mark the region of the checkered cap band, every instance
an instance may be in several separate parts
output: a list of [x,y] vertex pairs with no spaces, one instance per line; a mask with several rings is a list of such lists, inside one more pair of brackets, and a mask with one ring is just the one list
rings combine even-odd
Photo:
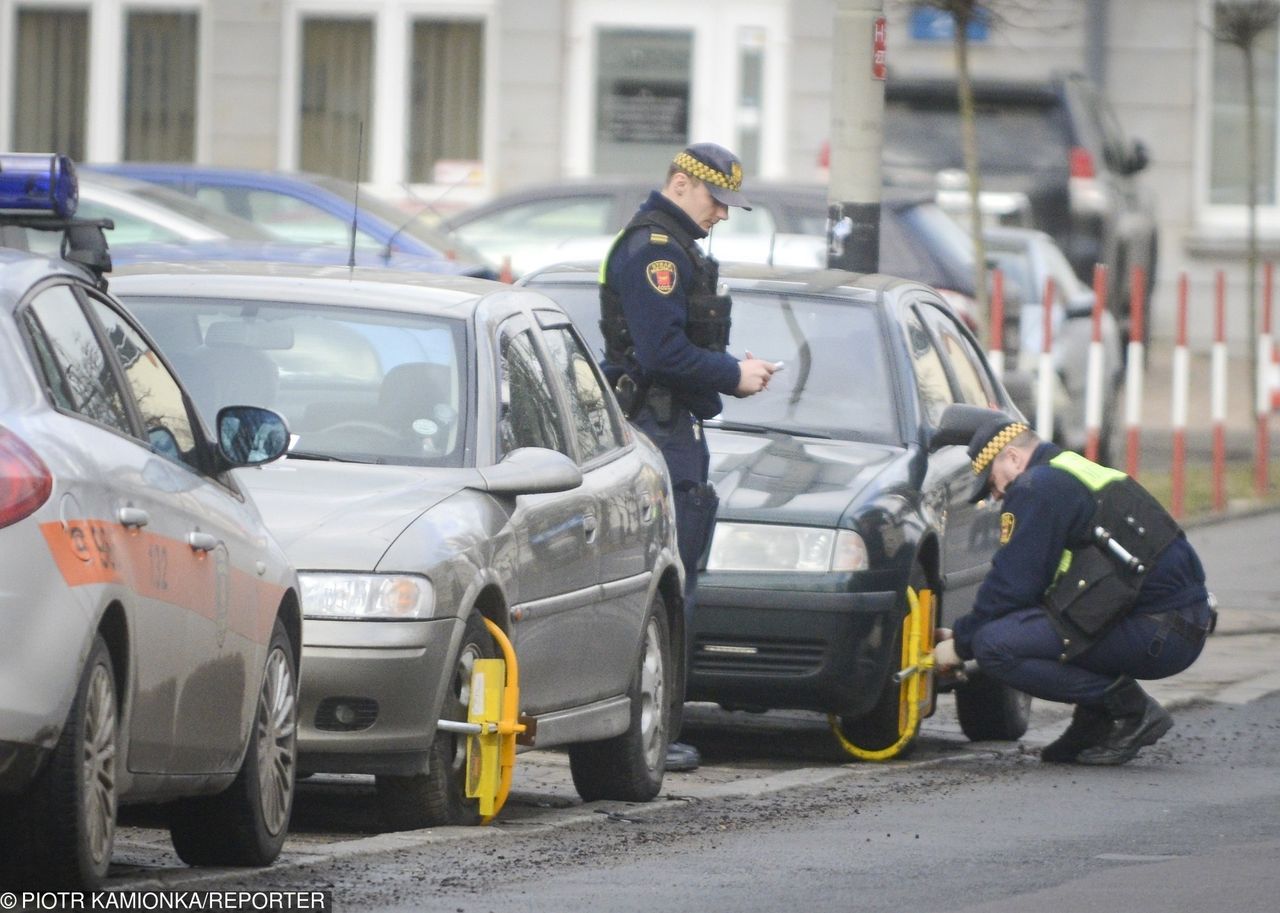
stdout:
[[735,162],[731,165],[731,174],[726,174],[702,162],[686,151],[682,151],[674,158],[674,163],[679,169],[692,176],[708,183],[736,192],[741,189],[742,181],[742,170],[740,164]]
[[1014,439],[1024,432],[1029,430],[1027,425],[1014,421],[997,432],[972,461],[972,470],[975,475],[980,474],[985,470],[999,453]]

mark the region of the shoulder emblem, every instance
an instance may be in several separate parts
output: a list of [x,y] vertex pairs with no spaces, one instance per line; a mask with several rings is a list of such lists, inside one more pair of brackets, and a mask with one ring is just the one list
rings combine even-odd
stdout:
[[1015,517],[1013,513],[1009,512],[1002,512],[1000,519],[1000,545],[1007,544],[1010,540],[1013,534],[1015,526]]
[[667,234],[655,231],[652,231],[650,235],[650,243],[657,244],[665,244],[669,243],[669,237]]
[[675,288],[678,280],[676,266],[671,260],[660,259],[650,262],[646,268],[646,276],[651,286],[660,294],[669,295]]

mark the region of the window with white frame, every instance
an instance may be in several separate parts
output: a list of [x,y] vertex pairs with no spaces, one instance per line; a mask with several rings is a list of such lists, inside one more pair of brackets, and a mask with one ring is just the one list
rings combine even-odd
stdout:
[[302,21],[302,64],[300,94],[299,161],[302,169],[345,178],[369,179],[370,163],[374,37],[372,20],[313,18]]
[[415,182],[432,182],[438,179],[435,173],[437,163],[447,161],[478,162],[481,157],[484,45],[484,28],[481,22],[418,20],[413,25],[412,42],[410,115],[409,180]]
[[86,146],[85,90],[87,78],[89,17],[86,11],[72,9],[19,9],[16,18],[14,77],[12,140],[14,150],[26,152],[61,152],[77,160],[84,158]]
[[[1242,206],[1248,204],[1248,179],[1247,112],[1245,78],[1245,55],[1240,48],[1215,38],[1211,43],[1210,77],[1212,102],[1208,137],[1209,155],[1207,202],[1214,206]],[[1263,206],[1277,206],[1277,172],[1280,167],[1276,153],[1278,64],[1280,51],[1276,28],[1272,28],[1258,38],[1253,50],[1258,122],[1258,203]],[[1215,3],[1211,12],[1216,18],[1219,12]],[[1217,33],[1215,18],[1213,34]]]
[[132,12],[127,15],[124,106],[123,115],[123,155],[126,160],[151,161],[192,161],[195,156],[196,93],[198,54],[198,16],[192,12]]

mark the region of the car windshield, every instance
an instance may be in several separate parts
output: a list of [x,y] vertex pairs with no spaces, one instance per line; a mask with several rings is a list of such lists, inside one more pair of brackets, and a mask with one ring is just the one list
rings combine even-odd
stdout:
[[[774,376],[766,394],[742,399],[726,396],[720,420],[727,425],[745,425],[795,434],[890,443],[900,442],[896,400],[883,328],[873,307],[848,299],[801,295],[784,295],[754,290],[733,292],[732,351],[740,357],[745,351],[785,364]],[[561,303],[570,313],[598,359],[603,357],[603,343],[599,328],[599,299],[596,285],[534,285]]]
[[[1010,101],[1002,103],[978,103],[976,110],[978,157],[982,166],[1000,172],[1019,171],[1032,172],[1055,168],[1067,172],[1066,150],[1069,145],[1054,109],[1043,104]],[[934,100],[888,99],[884,118],[883,159],[885,167],[926,171],[957,167],[964,161],[959,116],[954,104],[940,105]]]
[[183,378],[202,415],[209,421],[227,405],[257,405],[283,413],[292,435],[291,457],[413,465],[462,466],[468,395],[465,323],[459,320],[393,311],[240,300],[133,296],[124,299]]
[[882,212],[879,272],[920,281],[940,289],[948,289],[970,295],[974,292],[973,278],[974,246],[970,235],[949,215],[934,202],[920,202],[905,206],[889,206]]

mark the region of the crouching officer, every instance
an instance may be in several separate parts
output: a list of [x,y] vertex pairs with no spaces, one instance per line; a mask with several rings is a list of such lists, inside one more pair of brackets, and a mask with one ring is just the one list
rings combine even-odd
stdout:
[[971,500],[1001,499],[1000,547],[977,594],[973,610],[955,623],[954,636],[943,628],[934,658],[943,671],[973,657],[984,674],[1035,697],[1077,705],[1066,732],[1040,752],[1043,761],[1103,765],[1124,764],[1172,727],[1172,717],[1134,680],[1166,678],[1187,668],[1197,658],[1215,621],[1200,559],[1175,521],[1147,491],[1129,476],[1042,441],[1023,424],[1000,412],[971,406],[949,406],[932,445],[967,442],[976,483]]
[[743,397],[765,390],[775,365],[749,356],[742,361],[727,353],[731,300],[718,292],[718,265],[695,244],[728,216],[728,206],[751,208],[741,192],[742,164],[732,152],[714,143],[697,143],[680,152],[669,167],[664,187],[652,192],[612,245],[600,272],[601,326],[606,345],[604,368],[629,419],[655,442],[665,457],[673,487],[679,551],[686,573],[683,656],[674,690],[671,739],[666,762],[667,770],[692,770],[701,762],[695,748],[678,742],[690,649],[691,614],[698,564],[712,530],[718,501],[708,480],[709,456],[701,423],[722,411],[721,393]]

